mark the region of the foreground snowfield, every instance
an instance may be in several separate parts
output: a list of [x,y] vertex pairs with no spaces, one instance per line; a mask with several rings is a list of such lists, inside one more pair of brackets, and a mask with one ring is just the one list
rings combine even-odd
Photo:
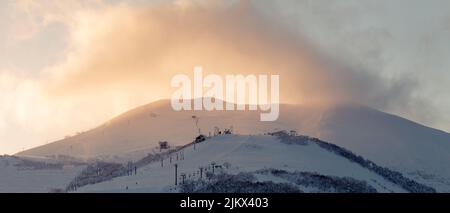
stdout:
[[[198,172],[200,167],[209,167],[213,161],[216,165],[229,165],[228,169],[224,166],[215,169],[215,173],[237,174],[243,172],[253,172],[273,168],[292,172],[297,171],[312,172],[327,176],[348,177],[363,181],[374,188],[379,192],[406,192],[403,188],[387,180],[381,176],[346,159],[324,149],[313,143],[302,145],[281,143],[277,137],[265,135],[254,136],[224,135],[215,137],[196,145],[196,149],[191,145],[178,152],[184,152],[184,160],[177,160],[173,157],[171,164],[169,158],[165,159],[162,168],[160,160],[137,169],[137,175],[119,177],[112,180],[85,186],[80,188],[75,192],[178,192],[180,188],[174,187],[175,177],[174,163],[178,164],[179,183],[181,180],[180,174],[187,173],[186,180],[197,180],[201,178]],[[276,183],[288,181],[270,174],[258,173],[256,182],[272,181]],[[298,186],[301,190],[306,192],[310,191],[315,192],[319,190],[312,186],[308,187]],[[206,179],[204,173],[202,179]]]
[[[14,157],[0,156],[0,192],[24,192],[28,193],[49,192],[59,189],[64,189],[76,175],[83,170],[85,166],[79,166],[69,165],[58,168],[55,167],[50,164],[46,166],[39,167],[43,161],[42,159],[36,160],[31,163],[21,164],[24,160]],[[38,164],[38,169],[34,164]]]
[[[1,156],[0,161],[0,192],[436,192],[434,188],[418,182],[397,171],[379,165],[346,149],[316,138],[280,131],[272,134],[244,135],[224,134],[210,137],[200,143],[174,147],[161,151],[154,149],[144,158],[126,163],[108,162],[97,160],[84,161],[64,156],[46,158],[42,157],[37,158],[10,156]],[[177,176],[175,176],[175,165],[177,165]]]

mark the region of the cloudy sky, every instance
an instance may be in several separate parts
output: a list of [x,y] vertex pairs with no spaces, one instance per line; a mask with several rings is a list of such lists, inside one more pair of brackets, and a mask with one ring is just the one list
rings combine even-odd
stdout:
[[450,1],[444,0],[278,0],[239,1],[171,0],[6,0],[0,2],[0,153],[12,153],[56,140],[93,127],[129,109],[158,99],[170,97],[170,78],[177,73],[190,73],[193,66],[201,65],[211,73],[280,73],[283,101],[299,103],[333,103],[340,101],[356,102],[399,115],[423,124],[450,132]]

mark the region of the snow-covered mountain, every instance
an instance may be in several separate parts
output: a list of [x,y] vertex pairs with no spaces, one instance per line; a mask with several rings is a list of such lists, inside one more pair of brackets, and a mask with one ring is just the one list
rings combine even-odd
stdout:
[[365,107],[358,106],[337,107],[322,114],[316,134],[311,134],[320,138],[346,148],[377,163],[405,173],[409,176],[417,180],[443,190],[450,191],[450,168],[446,165],[450,160],[450,134],[445,132],[427,127],[393,115]]
[[[64,155],[85,158],[99,158],[122,162],[130,160],[138,160],[154,150],[160,140],[167,140],[172,146],[188,144],[198,135],[198,127],[203,134],[208,135],[214,133],[214,126],[223,129],[232,127],[235,133],[246,135],[259,134],[281,130],[295,130],[301,134],[316,137],[343,147],[380,165],[396,170],[413,179],[431,186],[441,191],[450,191],[450,170],[446,166],[446,162],[450,162],[450,134],[418,124],[400,117],[362,106],[352,105],[342,105],[334,107],[324,108],[311,107],[298,105],[280,105],[280,118],[274,122],[259,122],[259,111],[173,111],[168,100],[162,100],[137,108],[115,118],[96,128],[69,138],[19,153],[18,156],[41,156]],[[198,118],[198,123],[193,117]],[[320,160],[315,163],[320,164]]]
[[0,192],[125,192],[372,192],[436,192],[433,188],[417,182],[396,171],[378,165],[341,147],[315,138],[280,131],[275,133],[260,135],[241,135],[225,134],[209,137],[204,141],[154,152],[139,160],[125,164],[110,162],[85,162],[66,157],[57,159],[39,158],[28,158],[12,156],[1,156],[0,161],[4,167],[0,167]]
[[[173,152],[163,153],[144,164],[137,162],[138,168],[131,168],[131,174],[120,176],[108,181],[103,181],[96,183],[96,179],[105,179],[110,173],[107,164],[89,169],[77,178],[77,182],[72,182],[72,186],[77,185],[75,192],[434,192],[432,188],[419,184],[404,177],[399,173],[379,166],[353,154],[344,149],[316,139],[302,136],[293,136],[283,133],[276,135],[260,135],[256,136],[236,135],[222,135],[210,138],[203,142],[196,144],[195,149],[193,144]],[[175,172],[175,163],[177,167],[177,179]],[[89,171],[102,171],[97,173],[93,172],[89,175]],[[174,185],[176,178],[178,185]]]

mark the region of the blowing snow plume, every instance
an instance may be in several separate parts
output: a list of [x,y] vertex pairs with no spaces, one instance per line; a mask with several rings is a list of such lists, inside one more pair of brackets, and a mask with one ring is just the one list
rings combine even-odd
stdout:
[[192,68],[197,65],[203,66],[205,74],[250,74],[271,73],[280,75],[281,102],[308,103],[322,103],[353,102],[384,107],[385,104],[406,96],[403,85],[386,83],[379,77],[365,72],[360,72],[322,57],[305,40],[259,15],[248,3],[233,4],[229,7],[225,4],[204,5],[179,3],[153,6],[137,7],[123,5],[105,8],[99,13],[86,12],[73,28],[74,51],[69,60],[54,69],[54,78],[49,89],[51,95],[70,95],[97,90],[103,91],[111,89],[121,91],[145,93],[160,92],[159,98],[171,96],[170,80],[174,75],[182,73],[192,75]]
[[[352,102],[383,109],[410,101],[410,90],[413,85],[408,81],[385,80],[378,75],[349,67],[325,57],[307,41],[297,34],[291,32],[286,28],[262,15],[247,0],[231,4],[227,1],[193,1],[176,1],[171,3],[145,4],[120,3],[77,9],[73,12],[65,14],[63,22],[68,28],[68,46],[62,61],[46,68],[38,74],[38,78],[24,79],[20,76],[0,75],[0,80],[22,82],[1,91],[13,91],[5,101],[6,110],[2,111],[8,119],[15,123],[15,126],[6,123],[0,126],[13,126],[0,134],[4,141],[33,141],[28,147],[59,139],[68,134],[90,128],[134,107],[163,98],[169,98],[174,90],[170,85],[171,78],[177,74],[186,74],[191,76],[194,66],[202,66],[205,75],[214,74],[222,75],[229,74],[280,74],[280,101],[286,103],[318,104],[327,106],[342,102]],[[14,150],[23,148],[20,144],[16,144]]]

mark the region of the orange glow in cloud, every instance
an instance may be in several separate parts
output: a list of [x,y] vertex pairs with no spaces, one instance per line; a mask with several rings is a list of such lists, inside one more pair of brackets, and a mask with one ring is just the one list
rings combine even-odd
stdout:
[[[29,138],[19,138],[10,133],[0,132],[0,137],[15,141],[27,140],[26,148],[41,144],[45,141],[52,141],[75,132],[94,127],[118,114],[137,106],[163,98],[169,98],[174,90],[170,85],[171,78],[177,74],[186,74],[192,77],[192,69],[196,66],[203,66],[205,75],[212,74],[224,75],[229,74],[280,74],[280,102],[327,105],[331,103],[348,101],[366,103],[380,96],[379,87],[370,85],[378,80],[368,74],[358,75],[352,70],[323,58],[304,41],[277,25],[262,17],[246,4],[234,4],[230,6],[223,4],[190,4],[185,1],[177,1],[172,3],[144,6],[133,6],[125,4],[108,5],[87,9],[78,10],[66,24],[69,30],[69,47],[64,61],[44,69],[37,80],[22,81],[20,89],[9,87],[17,98],[12,99],[8,108],[2,111],[15,115],[9,119],[20,125],[17,136],[21,129],[29,134]],[[21,145],[1,144],[0,150],[18,150]]]

